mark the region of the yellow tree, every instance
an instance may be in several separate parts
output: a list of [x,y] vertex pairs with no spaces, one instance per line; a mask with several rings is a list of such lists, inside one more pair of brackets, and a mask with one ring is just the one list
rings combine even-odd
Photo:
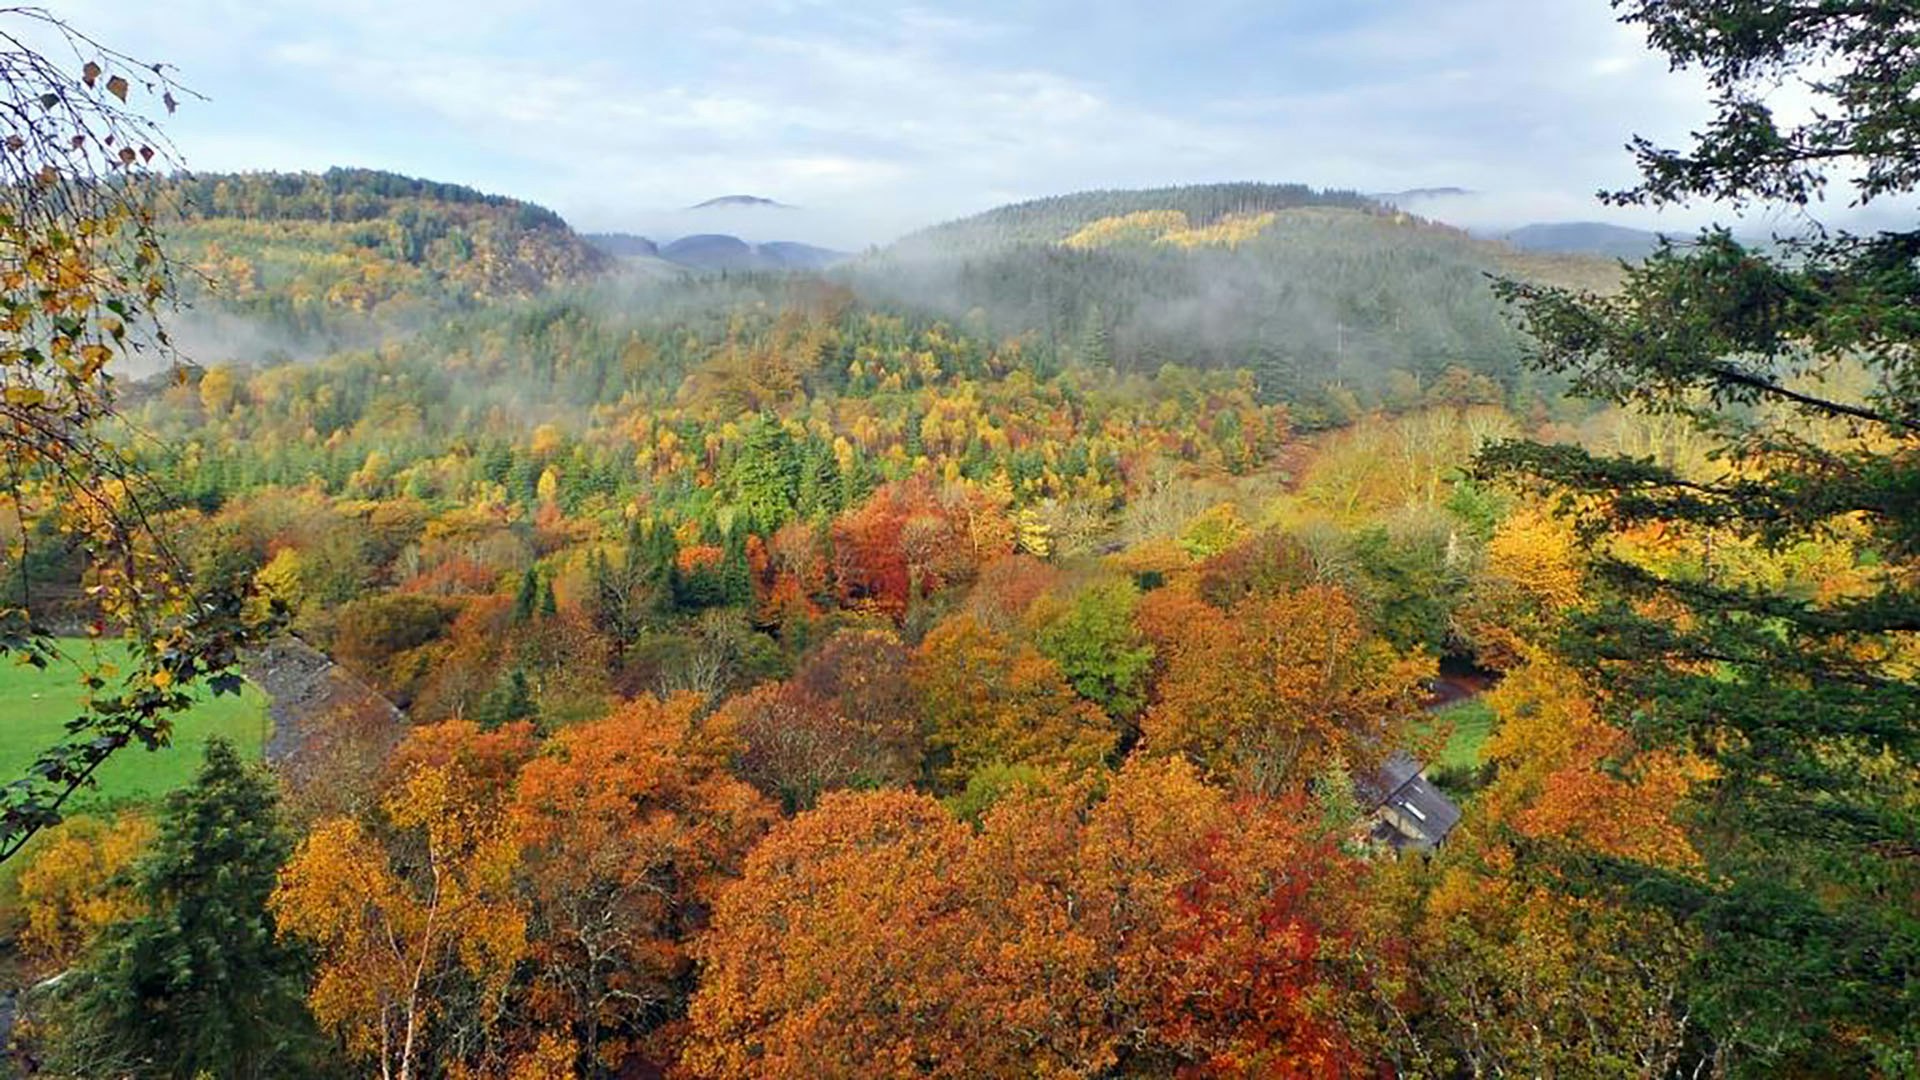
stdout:
[[154,836],[153,822],[142,814],[129,813],[113,819],[82,817],[69,820],[45,834],[18,879],[20,909],[27,922],[18,939],[23,953],[47,971],[61,971],[72,964],[105,926],[138,914],[141,904],[125,872]]
[[1078,696],[1055,663],[1033,646],[984,627],[970,614],[961,613],[947,619],[927,635],[913,659],[913,679],[928,726],[929,742],[936,752],[935,778],[942,790],[958,790],[975,771],[990,764],[1026,764],[1084,769],[1098,765],[1117,743],[1117,732],[1099,708]]
[[1582,604],[1585,561],[1578,549],[1577,540],[1568,524],[1531,507],[1522,507],[1500,523],[1487,546],[1485,571],[1477,579],[1460,618],[1465,635],[1471,641],[1476,659],[1483,665],[1504,671],[1517,665],[1560,624],[1561,616]]
[[494,1025],[515,964],[525,955],[526,910],[512,892],[517,853],[498,806],[455,765],[418,767],[392,790],[382,806],[393,840],[350,818],[321,823],[307,838],[283,871],[271,903],[281,934],[310,943],[319,961],[309,1001],[316,1020],[339,1036],[354,1056],[372,1062],[385,1080],[414,1080],[430,1062],[451,1063],[446,1048],[428,1045],[430,1032],[444,1010],[442,991],[458,976],[472,981],[479,989],[478,1023],[484,1031]]

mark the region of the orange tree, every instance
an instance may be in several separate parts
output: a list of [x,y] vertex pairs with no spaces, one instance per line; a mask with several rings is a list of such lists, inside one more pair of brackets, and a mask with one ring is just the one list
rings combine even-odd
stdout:
[[615,1069],[628,1058],[636,1038],[680,1014],[692,972],[685,943],[704,924],[704,914],[776,814],[771,804],[727,769],[734,747],[717,726],[698,722],[699,695],[682,694],[663,702],[647,697],[628,703],[608,718],[562,729],[516,777],[509,815],[511,836],[521,849],[523,892],[531,905],[532,1012],[546,1025],[570,1025],[589,1064]]
[[1391,750],[1404,720],[1416,710],[1420,680],[1431,672],[1431,662],[1400,654],[1373,633],[1364,615],[1344,590],[1332,585],[1312,585],[1264,597],[1250,597],[1222,611],[1180,587],[1158,590],[1143,601],[1137,618],[1165,661],[1157,698],[1142,720],[1143,747],[1152,754],[1177,754],[1197,763],[1210,775],[1266,795],[1299,787],[1325,765],[1366,766]]
[[1342,962],[1364,865],[1344,856],[1301,804],[1235,795],[1206,783],[1183,762],[1137,760],[1114,776],[1106,796],[1094,800],[1083,783],[1006,799],[987,814],[977,835],[922,793],[829,793],[814,810],[781,824],[749,855],[742,880],[722,894],[701,953],[705,970],[690,1009],[692,1032],[682,1061],[695,1075],[736,1077],[1024,1075],[1340,1076],[1368,1071],[1342,1020],[1356,986]]

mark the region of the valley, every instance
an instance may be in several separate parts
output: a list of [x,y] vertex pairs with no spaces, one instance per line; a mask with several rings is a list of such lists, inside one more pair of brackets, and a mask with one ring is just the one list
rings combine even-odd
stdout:
[[[1038,15],[768,6],[620,39],[632,14],[477,4],[425,32],[414,10],[288,13],[276,2],[221,18],[274,62],[242,95],[201,94],[36,8],[0,18],[0,618],[0,1077],[485,1080],[963,1077],[1910,1077],[1920,1017],[1920,379],[1914,347],[1920,232],[1814,224],[1828,178],[1862,208],[1920,185],[1908,90],[1920,20],[1899,5],[1619,3],[1553,57],[1423,11],[1417,36],[1392,11],[1187,12],[1159,38],[1087,16],[1085,52],[975,70],[961,60],[1016,50]],[[1576,217],[1522,182],[1551,170],[1590,183],[1589,115],[1652,93],[1653,67],[1711,76],[1689,151],[1631,142],[1638,181]],[[1753,202],[1805,226],[1764,239],[1708,226],[1671,245],[1638,225]],[[1798,126],[1761,92],[1807,68],[1833,108]],[[1320,50],[1287,66],[1240,53],[1280,17]],[[1501,64],[1536,72],[1534,89],[1492,109]],[[1371,66],[1394,77],[1361,93],[1317,92]],[[233,171],[186,169],[172,132]],[[259,134],[301,116],[301,146]],[[143,16],[159,41],[199,39]]]

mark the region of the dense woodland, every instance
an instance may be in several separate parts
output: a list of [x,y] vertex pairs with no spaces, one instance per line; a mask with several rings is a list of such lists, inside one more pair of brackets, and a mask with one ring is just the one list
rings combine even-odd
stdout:
[[[1634,266],[1525,257],[1347,193],[1255,184],[1061,196],[938,227],[827,272],[627,275],[542,207],[382,172],[154,177],[148,236],[171,257],[181,310],[154,310],[189,362],[113,384],[102,473],[140,520],[63,518],[54,483],[8,488],[5,648],[45,656],[48,621],[140,639],[148,606],[176,613],[132,673],[85,671],[112,726],[76,727],[76,741],[165,739],[175,683],[234,677],[271,637],[297,636],[395,707],[308,712],[289,751],[263,766],[216,745],[194,784],[160,804],[74,815],[20,787],[5,806],[18,1008],[10,1060],[22,1076],[491,1077],[1915,1076],[1920,1042],[1920,622],[1915,622],[1918,380],[1903,312],[1914,270],[1899,236],[1765,255],[1717,233]],[[1625,5],[1666,51],[1737,79],[1796,57],[1763,19],[1738,57],[1699,30],[1721,4]],[[1410,754],[1463,816],[1437,846],[1383,841],[1375,777]],[[1724,126],[1694,158],[1642,147],[1652,201],[1764,183],[1726,163],[1752,144]],[[130,353],[101,311],[90,299],[46,332]],[[1869,15],[1812,21],[1844,60],[1891,31]],[[1452,689],[1484,690],[1485,742],[1433,707]],[[145,593],[100,553],[123,550],[169,583]],[[1920,160],[1880,148],[1888,190],[1909,191]],[[44,406],[9,366],[8,424]],[[28,472],[71,460],[36,445]]]

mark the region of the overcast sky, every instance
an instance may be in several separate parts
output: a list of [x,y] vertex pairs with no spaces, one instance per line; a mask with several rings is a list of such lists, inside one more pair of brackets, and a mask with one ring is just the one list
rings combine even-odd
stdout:
[[672,231],[665,212],[718,195],[749,192],[806,208],[789,219],[795,238],[858,245],[1005,202],[1073,190],[1227,180],[1293,181],[1374,192],[1446,185],[1483,193],[1451,213],[1485,223],[1620,218],[1595,204],[1593,191],[1630,182],[1629,134],[1676,140],[1706,115],[1698,79],[1671,74],[1635,31],[1615,24],[1605,0],[1306,0],[888,5],[848,0],[755,3],[535,0],[66,0],[58,9],[79,27],[137,56],[175,63],[183,82],[209,98],[183,107],[169,127],[189,166],[199,170],[377,167],[534,199],[588,230]]

